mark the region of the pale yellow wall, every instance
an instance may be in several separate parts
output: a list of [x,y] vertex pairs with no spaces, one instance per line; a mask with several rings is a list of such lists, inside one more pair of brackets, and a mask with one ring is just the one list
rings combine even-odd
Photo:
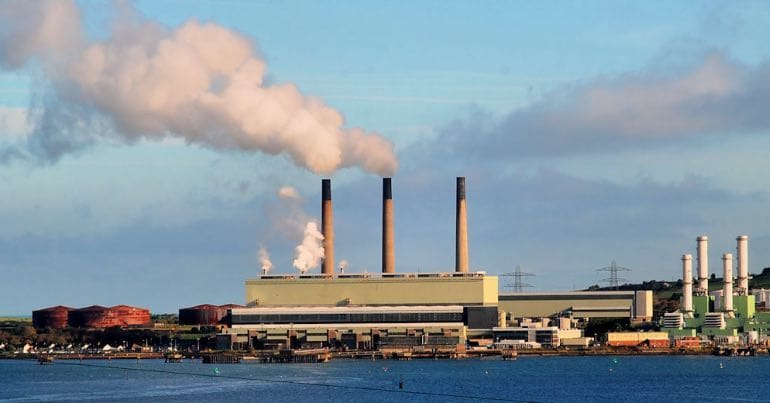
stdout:
[[513,317],[548,317],[573,307],[599,308],[622,307],[627,307],[630,311],[632,303],[632,297],[626,299],[604,299],[588,300],[584,299],[568,300],[551,300],[544,298],[541,300],[501,300],[498,305],[500,310],[506,311]]
[[653,296],[652,291],[647,290],[645,291],[636,291],[636,309],[635,316],[638,318],[646,319],[648,320],[652,318],[653,312]]
[[493,306],[497,304],[498,288],[498,278],[494,276],[477,277],[435,277],[401,278],[323,278],[301,279],[262,279],[246,281],[246,302],[250,305],[257,301],[259,306],[341,306],[347,304],[346,299],[352,305],[422,305],[426,304],[475,305]]

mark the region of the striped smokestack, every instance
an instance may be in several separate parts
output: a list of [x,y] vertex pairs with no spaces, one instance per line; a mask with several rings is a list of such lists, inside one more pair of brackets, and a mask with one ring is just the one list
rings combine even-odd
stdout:
[[322,264],[322,274],[331,275],[334,273],[334,239],[333,216],[333,212],[331,194],[331,179],[322,179],[322,233],[324,237],[323,241],[324,253],[324,258]]
[[383,178],[383,199],[382,222],[382,273],[395,273],[394,239],[394,220],[391,178]]
[[468,272],[468,245],[467,222],[466,202],[465,191],[465,177],[457,177],[456,192],[456,272]]

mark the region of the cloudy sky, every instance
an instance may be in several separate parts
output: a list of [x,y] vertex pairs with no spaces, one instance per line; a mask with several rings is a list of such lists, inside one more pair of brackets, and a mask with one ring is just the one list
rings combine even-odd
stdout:
[[622,274],[630,281],[679,278],[681,253],[694,253],[696,235],[709,234],[713,273],[720,271],[720,254],[734,251],[736,235],[750,235],[750,272],[770,266],[770,77],[770,6],[765,2],[460,2],[270,2],[245,1],[35,2],[3,0],[0,9],[0,314],[23,314],[50,305],[130,304],[165,313],[200,303],[244,303],[243,279],[256,277],[268,255],[274,273],[296,273],[297,246],[308,240],[306,224],[320,217],[320,178],[332,177],[335,210],[336,258],[347,260],[349,272],[380,271],[381,176],[393,176],[397,272],[452,271],[454,263],[454,177],[467,176],[471,267],[499,275],[521,266],[535,290],[570,290],[599,283],[607,274],[596,271],[614,260],[633,271]]

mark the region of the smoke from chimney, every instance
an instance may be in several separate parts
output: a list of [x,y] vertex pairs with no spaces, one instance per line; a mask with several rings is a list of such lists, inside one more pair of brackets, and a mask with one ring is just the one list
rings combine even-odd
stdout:
[[265,247],[260,247],[258,254],[258,259],[260,262],[262,275],[266,275],[274,267],[270,259],[269,253]]
[[305,96],[291,83],[270,84],[265,82],[267,64],[249,38],[217,24],[191,20],[173,29],[142,17],[129,3],[119,2],[115,10],[116,18],[110,28],[96,27],[96,31],[106,33],[98,39],[90,38],[77,3],[73,0],[7,1],[0,2],[0,68],[15,70],[34,64],[39,75],[33,82],[43,86],[30,114],[34,131],[14,153],[4,153],[53,163],[65,154],[102,140],[133,143],[143,138],[158,141],[169,137],[220,150],[258,151],[271,155],[286,155],[297,165],[318,173],[331,173],[341,168],[354,166],[379,175],[392,175],[398,167],[392,144],[378,133],[369,133],[357,128],[345,129],[343,115],[316,98]]
[[331,193],[331,179],[322,179],[322,219],[323,247],[324,255],[323,253],[322,274],[331,275],[334,273],[334,236],[333,211]]
[[382,273],[395,273],[394,235],[394,217],[392,193],[391,178],[383,178],[383,196],[382,225]]
[[468,254],[467,214],[466,209],[465,186],[465,177],[457,177],[456,190],[456,272],[468,272],[469,259]]
[[324,247],[322,246],[323,236],[318,230],[317,223],[313,221],[307,223],[304,233],[304,237],[302,243],[296,247],[296,254],[292,265],[299,270],[300,274],[304,274],[313,268],[317,267],[320,263],[324,255]]

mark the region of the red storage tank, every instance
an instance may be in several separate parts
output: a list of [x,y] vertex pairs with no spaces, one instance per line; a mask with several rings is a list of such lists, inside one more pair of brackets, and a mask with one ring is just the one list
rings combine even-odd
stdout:
[[115,326],[130,326],[147,325],[151,322],[149,310],[124,305],[120,305],[109,308],[97,305],[87,307],[71,311],[69,317],[69,324],[71,327],[92,328],[103,328]]
[[240,308],[244,306],[233,304],[228,304],[219,306],[208,304],[204,304],[186,308],[181,308],[179,311],[179,321],[180,325],[197,326],[212,326],[223,323],[223,320],[227,317],[227,309]]
[[61,329],[66,327],[68,323],[69,312],[73,310],[73,308],[58,305],[60,306],[51,307],[38,310],[32,312],[32,316],[33,326],[36,328],[47,328],[45,327]]
[[107,307],[96,305],[72,310],[69,314],[69,320],[68,322],[70,327],[82,328],[99,327],[95,325],[101,322],[106,315]]
[[107,317],[105,323],[109,324],[102,327],[117,326],[138,326],[149,325],[151,321],[150,311],[147,309],[123,305],[118,305],[110,308],[107,313]]

